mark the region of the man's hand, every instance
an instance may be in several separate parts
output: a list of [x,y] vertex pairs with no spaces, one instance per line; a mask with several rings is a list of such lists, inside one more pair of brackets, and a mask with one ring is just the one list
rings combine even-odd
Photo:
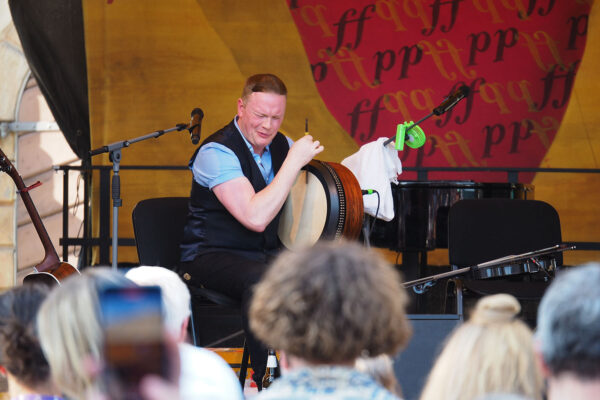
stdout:
[[301,168],[311,161],[313,157],[325,149],[318,141],[313,141],[312,135],[306,135],[293,144],[283,164],[271,183],[264,189],[256,193],[249,180],[244,177],[236,178],[215,186],[212,190],[219,200],[225,207],[242,225],[253,231],[262,232],[275,217],[282,207]]
[[324,150],[324,148],[318,140],[314,141],[312,135],[306,135],[294,143],[290,149],[286,158],[286,162],[293,163],[294,167],[298,169],[298,171],[305,165],[311,161],[315,156]]

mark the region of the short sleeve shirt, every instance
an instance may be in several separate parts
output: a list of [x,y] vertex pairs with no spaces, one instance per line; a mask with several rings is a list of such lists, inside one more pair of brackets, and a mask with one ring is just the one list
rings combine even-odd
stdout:
[[[197,154],[191,167],[194,179],[197,183],[212,190],[212,188],[220,184],[236,178],[244,176],[239,160],[233,151],[229,148],[219,143],[211,142],[201,147]],[[237,122],[237,117],[234,117],[234,123],[238,132],[245,142],[262,174],[267,185],[273,180],[274,174],[270,149],[270,145],[266,146],[262,155],[255,153],[252,146],[242,133]],[[291,139],[286,137],[290,148],[293,143]]]

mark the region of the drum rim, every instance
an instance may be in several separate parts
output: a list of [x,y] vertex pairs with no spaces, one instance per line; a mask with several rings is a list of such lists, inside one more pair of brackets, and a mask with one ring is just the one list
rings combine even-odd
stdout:
[[[346,201],[342,185],[336,171],[331,168],[327,163],[319,160],[313,160],[303,168],[308,172],[313,173],[321,183],[325,191],[329,194],[326,198],[327,202],[327,214],[324,228],[319,239],[337,239],[342,236],[345,220],[344,213],[346,208],[345,203]],[[319,172],[319,174],[313,172],[315,171]]]

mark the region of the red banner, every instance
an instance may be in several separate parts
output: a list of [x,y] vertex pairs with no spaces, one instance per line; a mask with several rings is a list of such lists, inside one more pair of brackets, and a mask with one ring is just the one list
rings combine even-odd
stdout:
[[470,88],[470,95],[449,112],[421,123],[427,137],[426,145],[418,149],[406,149],[399,154],[405,166],[501,167],[537,167],[553,141],[567,106],[577,69],[584,51],[590,5],[583,1],[524,0],[400,0],[353,1],[291,0],[288,5],[302,39],[319,92],[330,112],[359,145],[395,134],[397,123],[416,121],[429,114],[451,92],[463,84]]

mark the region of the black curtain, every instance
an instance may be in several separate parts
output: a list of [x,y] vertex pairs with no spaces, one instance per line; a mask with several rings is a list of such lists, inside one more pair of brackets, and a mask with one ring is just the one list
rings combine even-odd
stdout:
[[88,93],[82,6],[81,0],[52,0],[48,1],[32,0],[9,0],[10,12],[30,68],[52,113],[71,148],[85,163],[89,159],[90,137]]

